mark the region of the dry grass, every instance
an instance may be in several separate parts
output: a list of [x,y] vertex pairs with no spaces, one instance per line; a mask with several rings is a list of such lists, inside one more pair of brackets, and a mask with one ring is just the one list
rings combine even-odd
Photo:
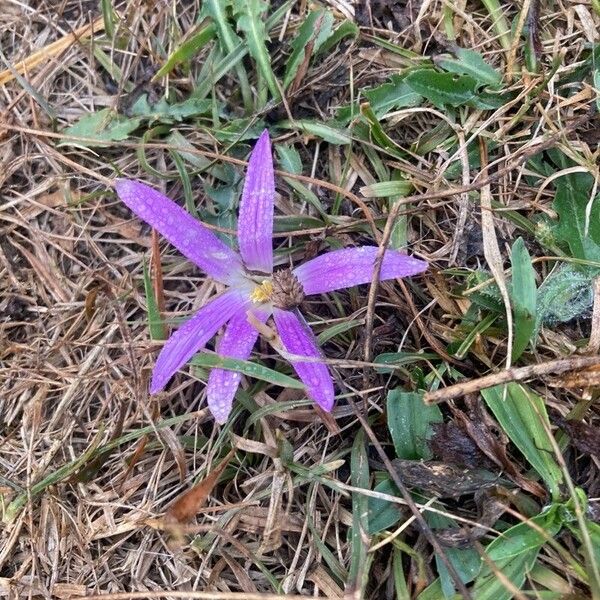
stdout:
[[[452,362],[467,378],[481,377],[505,365],[508,339],[499,329],[477,337],[467,359],[449,357],[448,344],[457,340],[470,298],[458,294],[457,272],[493,260],[492,272],[502,278],[511,240],[520,233],[500,209],[484,231],[469,192],[490,189],[496,201],[533,223],[540,214],[554,215],[550,179],[531,184],[524,159],[540,151],[539,144],[557,147],[597,177],[599,124],[591,86],[583,85],[576,95],[560,97],[542,75],[515,75],[509,84],[517,100],[490,112],[473,110],[467,123],[456,127],[461,142],[481,136],[497,146],[487,180],[470,167],[466,151],[438,151],[397,159],[372,145],[381,160],[409,174],[416,192],[389,212],[387,202],[362,196],[360,189],[379,180],[365,147],[332,145],[282,129],[277,140],[297,144],[303,161],[305,180],[327,210],[342,200],[337,226],[299,229],[276,240],[300,256],[322,248],[325,235],[344,245],[387,238],[395,217],[407,218],[409,251],[432,262],[432,270],[423,279],[375,286],[310,301],[307,312],[317,331],[358,318],[361,325],[326,342],[340,397],[332,419],[324,419],[293,391],[248,381],[243,408],[266,407],[259,416],[244,410],[224,429],[214,424],[204,404],[205,372],[187,369],[160,396],[148,396],[148,381],[159,344],[149,340],[141,258],[151,254],[152,236],[118,201],[107,183],[119,173],[157,183],[175,199],[183,196],[182,183],[168,145],[155,131],[143,148],[139,136],[93,150],[57,143],[62,129],[86,113],[107,107],[126,112],[141,90],[160,95],[168,87],[180,100],[188,96],[209,54],[204,49],[186,70],[152,84],[149,78],[197,21],[200,6],[196,0],[115,2],[120,15],[114,44],[99,29],[82,38],[83,28],[100,18],[98,2],[83,0],[0,0],[0,48],[10,65],[20,65],[21,79],[11,69],[0,77],[0,500],[9,513],[0,529],[0,596],[60,598],[101,593],[103,598],[162,597],[267,599],[290,594],[353,599],[354,585],[344,586],[356,547],[350,537],[357,482],[350,468],[352,441],[365,426],[389,450],[384,414],[386,392],[397,386],[414,387],[413,367],[383,376],[367,366],[373,357],[385,352],[426,350]],[[425,1],[411,11],[401,3],[360,2],[354,17],[362,36],[330,52],[316,68],[313,64],[287,105],[269,106],[258,116],[274,123],[287,117],[329,119],[336,109],[406,65],[406,58],[371,43],[374,35],[428,57],[450,49],[442,30],[442,3]],[[599,19],[588,4],[556,3],[554,8],[540,7],[541,60],[548,75],[554,59],[561,59],[553,81],[574,71],[587,44],[598,40]],[[201,307],[217,286],[164,243],[160,243],[167,319],[172,325]],[[477,49],[495,66],[523,61],[520,48],[503,49],[481,4],[458,2],[454,19],[459,45]],[[160,517],[177,496],[208,474],[233,445],[239,449],[195,525],[165,532]],[[544,331],[536,353],[530,353],[522,365],[557,359],[588,342],[597,354],[600,325],[597,292],[594,315]],[[531,383],[555,415],[578,414],[589,426],[599,425],[593,384],[570,389],[537,379]],[[397,111],[386,116],[385,131],[405,150],[447,116],[421,107]],[[406,580],[413,596],[434,579],[431,549],[422,530],[412,524],[403,538],[425,561],[405,561]],[[236,151],[216,139],[210,118],[203,125],[175,124],[199,157],[243,158],[248,147]],[[368,598],[394,598],[390,543],[373,553],[365,594]],[[564,456],[565,469],[590,498],[598,497],[598,457],[572,450]],[[282,70],[289,40],[305,16],[305,2],[298,2],[271,34],[274,70]],[[587,584],[558,551],[549,549],[544,564],[560,578],[554,585],[566,594],[588,594]],[[280,180],[279,216],[314,213]],[[237,88],[234,70],[209,91],[236,117],[238,107],[227,102]],[[449,500],[443,509],[458,518],[476,522],[482,517],[474,501],[462,506]],[[554,266],[535,239],[530,237],[541,278]],[[258,357],[273,368],[284,368],[266,342],[257,347]],[[199,207],[211,206],[201,192],[207,175],[190,176]],[[112,78],[94,53],[99,47],[121,73]],[[352,16],[351,2],[328,1],[337,16]],[[525,92],[540,84],[545,90],[525,106]],[[463,176],[449,182],[445,169],[458,163]],[[576,554],[576,539],[567,532],[560,542]],[[440,367],[423,361],[423,376]],[[508,17],[515,18],[514,3],[506,3]],[[44,62],[26,61],[42,50]],[[354,412],[368,411],[368,424]],[[257,80],[247,61],[251,84]],[[448,407],[448,416],[464,404]],[[153,179],[150,167],[163,175]]]

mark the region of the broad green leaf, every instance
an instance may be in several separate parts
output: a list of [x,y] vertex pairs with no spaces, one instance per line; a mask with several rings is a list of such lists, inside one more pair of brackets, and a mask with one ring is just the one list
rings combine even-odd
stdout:
[[299,119],[292,122],[287,120],[279,122],[276,126],[288,129],[297,130],[320,138],[332,144],[343,145],[350,144],[352,140],[349,132],[347,129],[332,121],[326,123],[319,121],[307,119]]
[[148,324],[151,338],[153,340],[162,340],[166,339],[164,324],[162,320],[155,296],[154,289],[146,263],[145,259],[143,262],[143,276],[144,288],[146,299]]
[[297,35],[291,43],[292,52],[287,62],[283,84],[286,89],[292,82],[301,64],[305,61],[307,45],[312,41],[313,42],[312,53],[314,56],[325,40],[331,36],[334,19],[333,15],[328,10],[322,9],[310,12],[299,29]]
[[[592,199],[593,177],[586,173],[574,173],[560,177],[556,185],[556,192],[553,207],[559,215],[559,223],[555,228],[555,232],[558,238],[567,244],[573,257],[596,261],[600,261],[600,195]],[[586,219],[586,210],[590,202],[589,218]]]
[[390,390],[387,396],[387,413],[388,427],[396,452],[396,456],[403,459],[414,460],[431,458],[431,452],[427,444],[427,440],[433,433],[432,425],[444,421],[438,405],[425,405],[422,393],[414,392],[405,392],[400,389]]
[[304,386],[300,381],[254,362],[220,356],[216,354],[201,353],[196,355],[192,358],[191,363],[195,366],[203,368],[219,368],[232,371],[236,371],[248,376],[283,387],[303,390]]
[[382,117],[393,110],[397,110],[401,108],[417,106],[421,103],[422,97],[419,93],[415,92],[402,76],[398,75],[392,75],[389,82],[368,90],[364,92],[370,104],[372,109],[378,117]]
[[[363,590],[368,580],[369,566],[373,559],[373,554],[368,555],[368,539],[364,539],[369,529],[368,518],[368,498],[363,493],[352,492],[352,509],[351,552],[348,584],[359,590]],[[368,489],[370,477],[368,459],[363,429],[360,429],[357,434],[352,445],[350,467],[351,473],[351,482],[354,487]]]
[[548,510],[531,518],[531,524],[527,522],[518,523],[505,531],[491,542],[486,548],[486,553],[490,559],[496,562],[512,558],[521,554],[540,548],[560,531],[562,524],[560,517],[559,505],[552,505]]
[[[507,560],[496,562],[496,566],[505,578],[513,584],[518,590],[522,587],[528,573],[532,568],[536,560],[539,553],[539,548],[522,553]],[[512,600],[513,594],[489,568],[484,567],[483,571],[478,577],[475,582],[473,590],[473,597],[479,600]]]
[[[504,532],[487,546],[486,552],[490,559],[495,562],[497,569],[520,590],[539,553],[546,540],[557,535],[562,526],[555,505],[544,513],[532,518],[531,521],[545,532],[546,537],[527,523],[519,523]],[[479,600],[510,600],[512,593],[483,561],[481,571],[478,576],[473,589],[475,597]]]
[[514,243],[511,250],[512,278],[512,305],[514,316],[514,336],[512,352],[512,361],[517,360],[527,346],[535,332],[536,320],[537,294],[534,271],[529,253],[522,239],[518,238]]
[[280,99],[279,85],[273,72],[271,65],[271,60],[265,42],[268,37],[263,19],[263,15],[267,10],[268,4],[262,0],[234,0],[233,5],[237,21],[238,30],[243,32],[248,48],[250,54],[255,61],[262,76],[266,82],[272,97],[276,100]]
[[497,386],[482,391],[482,396],[507,435],[518,448],[544,481],[553,498],[558,498],[560,494],[560,487],[563,481],[562,471],[554,459],[554,448],[549,436],[550,424],[543,400],[526,387],[515,383],[510,383],[505,386]]
[[201,23],[198,31],[194,33],[188,33],[186,40],[182,42],[180,46],[171,53],[163,65],[154,76],[154,80],[168,74],[178,65],[191,59],[209,42],[214,39],[216,30],[212,23]]
[[451,73],[439,73],[431,69],[420,69],[411,72],[406,76],[405,81],[414,91],[427,99],[435,106],[442,110],[447,106],[457,107],[465,104],[471,100],[475,95],[475,90],[477,86],[477,81],[471,77],[464,75],[458,75]]
[[[368,522],[368,534],[373,535],[383,530],[388,529],[395,525],[402,517],[400,506],[392,502],[369,496],[368,499],[368,511],[369,515]],[[398,490],[390,478],[386,478],[375,487],[374,491],[387,494],[393,496],[399,496]]]
[[446,56],[442,56],[435,60],[436,64],[446,71],[462,75],[468,75],[475,79],[478,83],[495,87],[502,83],[502,75],[495,69],[486,63],[479,52],[462,48],[458,48],[454,51],[457,58],[453,58]]
[[[89,148],[94,147],[105,147],[110,146],[112,142],[124,140],[128,138],[130,134],[140,126],[142,119],[138,117],[134,118],[127,118],[119,115],[109,108],[106,108],[99,111],[87,114],[82,117],[74,124],[62,131],[66,138],[61,138],[59,143]],[[88,138],[89,141],[70,141],[67,136]]]

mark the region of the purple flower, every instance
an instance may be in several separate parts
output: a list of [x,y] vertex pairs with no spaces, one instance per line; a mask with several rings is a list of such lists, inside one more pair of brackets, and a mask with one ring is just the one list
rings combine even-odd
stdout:
[[[248,359],[258,336],[258,331],[252,323],[265,322],[272,316],[283,347],[289,354],[310,359],[290,361],[305,386],[309,397],[325,410],[331,411],[334,401],[334,390],[332,378],[310,329],[297,309],[306,295],[318,294],[371,282],[378,247],[368,246],[342,249],[319,256],[294,269],[273,270],[273,250],[272,239],[275,190],[273,165],[269,135],[266,129],[260,137],[250,157],[240,205],[238,228],[239,255],[207,228],[171,200],[143,183],[124,179],[117,180],[116,189],[120,198],[136,215],[156,229],[188,258],[216,280],[230,288],[204,306],[169,338],[159,355],[153,373],[150,392],[156,393],[162,390],[174,374],[182,367],[226,324],[225,330],[216,347],[217,354],[237,359]],[[225,422],[231,410],[233,400],[241,379],[240,373],[216,368],[211,371],[207,387],[208,406],[218,423]],[[393,250],[386,250],[379,279],[384,280],[417,274],[427,269],[427,263]]]

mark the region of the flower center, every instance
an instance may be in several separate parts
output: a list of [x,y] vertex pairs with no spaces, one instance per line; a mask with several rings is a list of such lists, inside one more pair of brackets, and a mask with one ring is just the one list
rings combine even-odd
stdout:
[[273,285],[270,279],[264,279],[261,284],[256,287],[250,295],[252,301],[257,304],[264,303],[269,301],[273,292]]
[[275,307],[283,309],[290,309],[300,305],[305,297],[304,291],[302,286],[297,278],[290,269],[284,269],[274,273],[271,279],[266,279],[256,286],[250,295],[251,300],[257,304],[271,302]]

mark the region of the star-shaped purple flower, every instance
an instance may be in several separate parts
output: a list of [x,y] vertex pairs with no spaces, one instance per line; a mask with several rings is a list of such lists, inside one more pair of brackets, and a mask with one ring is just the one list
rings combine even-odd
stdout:
[[[305,295],[319,294],[371,282],[378,246],[363,246],[333,251],[317,257],[294,269],[273,270],[273,248],[272,239],[275,190],[273,165],[269,135],[266,129],[261,135],[250,157],[240,205],[238,228],[239,255],[212,232],[175,203],[152,188],[140,182],[119,178],[115,185],[119,198],[139,217],[157,230],[184,255],[216,280],[230,288],[204,306],[169,338],[158,356],[149,391],[155,394],[164,388],[172,376],[226,324],[226,328],[216,347],[217,354],[236,359],[248,359],[258,336],[255,325],[273,318],[282,345],[289,354],[310,359],[291,361],[310,398],[326,411],[331,411],[334,401],[333,381],[312,333],[298,309]],[[211,371],[207,387],[208,406],[217,421],[222,424],[227,420],[241,377],[240,373],[216,368]],[[427,263],[393,250],[387,250],[383,258],[380,281],[418,274],[427,268]]]

